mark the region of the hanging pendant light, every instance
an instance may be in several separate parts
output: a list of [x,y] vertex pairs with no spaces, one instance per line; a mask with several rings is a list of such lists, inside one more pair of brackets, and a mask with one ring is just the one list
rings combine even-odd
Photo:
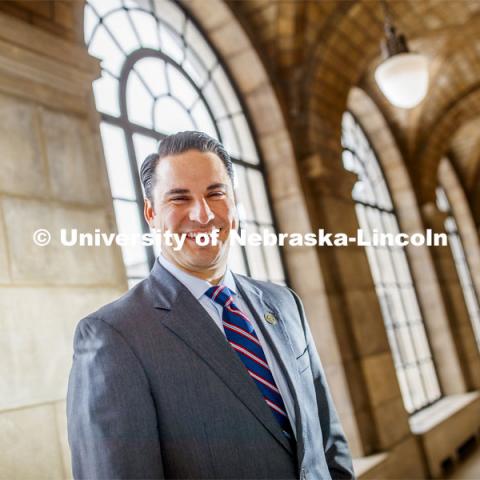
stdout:
[[380,89],[390,103],[399,108],[412,108],[416,106],[425,98],[428,88],[429,78],[427,58],[423,55],[409,51],[406,39],[403,34],[398,34],[390,19],[386,1],[383,1],[385,16],[385,33],[386,37],[381,44],[383,61],[377,68],[375,72],[375,79]]

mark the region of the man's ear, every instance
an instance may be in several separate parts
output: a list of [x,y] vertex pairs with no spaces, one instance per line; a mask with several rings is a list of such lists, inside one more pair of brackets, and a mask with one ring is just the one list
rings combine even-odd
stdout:
[[155,213],[154,208],[152,204],[149,199],[145,198],[144,201],[144,215],[145,219],[152,229],[154,227],[152,223],[155,216]]

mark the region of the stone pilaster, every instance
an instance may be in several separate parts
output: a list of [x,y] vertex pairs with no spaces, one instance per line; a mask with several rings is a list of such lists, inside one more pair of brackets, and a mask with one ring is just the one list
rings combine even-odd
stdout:
[[[450,336],[456,347],[456,351],[465,385],[466,390],[479,389],[480,359],[472,325],[466,305],[464,295],[450,246],[432,248],[431,251],[445,304],[446,305],[451,332]],[[432,229],[434,233],[446,233],[444,225],[448,214],[439,210],[433,202],[422,206],[422,212],[426,227]],[[441,364],[446,365],[452,361],[451,353],[445,348],[437,352],[436,360],[440,369]],[[451,385],[451,379],[448,375],[443,381],[446,385],[442,384],[444,390],[457,389],[459,385]]]
[[[380,450],[390,450],[410,438],[408,419],[403,403],[379,305],[367,258],[363,247],[349,245],[340,247],[322,247],[318,252],[324,275],[329,302],[335,315],[335,327],[337,339],[341,347],[341,359],[346,375],[346,381],[351,393],[354,416],[359,428],[364,454],[368,454]],[[351,192],[357,176],[339,167],[333,167],[327,162],[323,162],[320,153],[309,157],[303,162],[313,193],[316,214],[315,225],[329,232],[355,235],[359,227]],[[416,462],[412,471],[421,471],[420,462]]]
[[[83,46],[0,12],[0,149],[2,153],[0,175],[0,325],[2,343],[0,358],[0,478],[71,478],[70,456],[66,440],[65,398],[68,373],[71,365],[73,332],[76,324],[82,317],[121,294],[126,288],[125,273],[119,248],[63,247],[59,240],[59,228],[77,228],[82,231],[115,231],[115,221],[92,93],[92,82],[100,73],[98,60],[90,57]],[[53,242],[43,248],[32,242],[32,233],[41,227],[50,230]]]

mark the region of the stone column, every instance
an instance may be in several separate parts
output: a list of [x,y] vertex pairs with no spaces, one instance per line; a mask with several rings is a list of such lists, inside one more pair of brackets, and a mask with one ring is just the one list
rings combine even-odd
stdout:
[[[423,466],[417,445],[409,430],[408,417],[404,407],[381,312],[364,247],[350,245],[339,247],[324,247],[317,250],[325,281],[328,302],[333,316],[337,340],[340,346],[341,361],[346,374],[346,381],[351,394],[355,419],[358,424],[364,455],[382,450],[396,451],[391,457],[393,471],[396,475],[406,477],[423,475]],[[319,153],[305,159],[304,166],[312,189],[315,213],[314,226],[333,233],[341,232],[353,237],[359,227],[351,192],[357,176],[341,168],[326,164]]]
[[[127,288],[120,249],[101,247],[64,247],[59,243],[60,228],[75,228],[87,232],[116,230],[111,198],[92,93],[92,82],[100,73],[98,61],[88,56],[84,46],[7,15],[0,12],[0,145],[1,159],[0,180],[0,333],[0,478],[71,478],[71,473],[66,435],[65,397],[68,374],[71,365],[73,332],[78,320],[119,295]],[[34,231],[47,228],[52,234],[52,242],[46,247],[36,246],[31,239]]]
[[[461,284],[458,275],[457,270],[450,246],[430,248],[448,315],[451,337],[455,345],[465,385],[467,390],[478,389],[480,385],[480,359],[474,333],[468,311],[466,306]],[[434,233],[446,233],[444,225],[448,214],[439,210],[435,204],[431,202],[422,206],[422,213],[427,228],[431,228]],[[455,393],[459,387],[449,375],[444,375],[442,385],[445,392]],[[443,348],[437,352],[436,359],[440,369],[440,364],[445,365],[452,361],[447,349]]]

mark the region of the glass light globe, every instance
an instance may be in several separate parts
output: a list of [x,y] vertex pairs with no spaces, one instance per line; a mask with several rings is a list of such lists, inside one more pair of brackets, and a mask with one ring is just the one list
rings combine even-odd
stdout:
[[378,66],[375,72],[375,79],[380,89],[385,96],[394,106],[402,108],[412,108],[416,106],[425,98],[428,88],[429,78],[427,58],[421,54],[409,53],[402,53],[391,56]]

